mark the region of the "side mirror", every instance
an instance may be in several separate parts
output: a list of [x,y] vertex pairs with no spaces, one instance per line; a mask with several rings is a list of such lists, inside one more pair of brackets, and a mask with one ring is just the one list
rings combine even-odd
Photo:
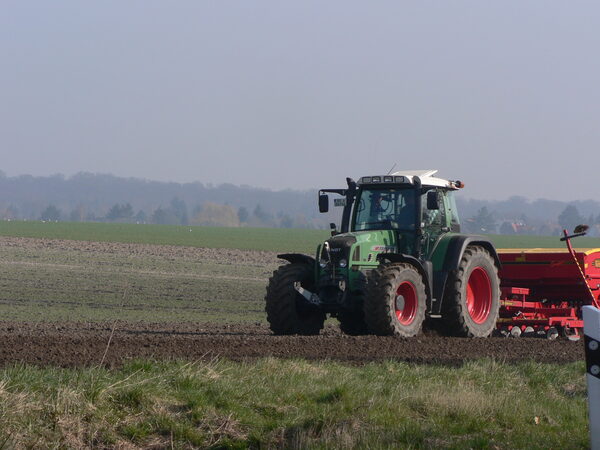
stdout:
[[320,213],[325,213],[329,211],[329,199],[328,195],[324,194],[320,194],[319,197],[319,209]]
[[434,190],[435,191],[429,191],[427,194],[427,209],[430,210],[438,210],[440,209],[439,198],[438,192]]
[[339,234],[337,230],[336,225],[335,223],[330,223],[331,235],[331,236],[335,236],[335,235]]

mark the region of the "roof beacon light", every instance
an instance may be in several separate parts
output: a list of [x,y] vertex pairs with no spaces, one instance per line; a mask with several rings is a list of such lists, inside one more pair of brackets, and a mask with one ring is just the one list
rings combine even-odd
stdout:
[[390,182],[389,183],[393,182],[393,177],[391,176],[384,176],[384,182],[386,183]]
[[465,186],[463,182],[459,180],[458,180],[453,183],[455,187],[461,189],[465,187],[463,186]]
[[362,182],[365,183],[371,183],[372,181],[371,177],[362,177]]
[[374,183],[380,183],[381,181],[381,177],[379,176],[376,176],[372,177],[373,184]]

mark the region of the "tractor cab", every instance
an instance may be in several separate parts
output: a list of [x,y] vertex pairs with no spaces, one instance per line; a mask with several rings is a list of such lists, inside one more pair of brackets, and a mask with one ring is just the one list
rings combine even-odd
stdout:
[[[399,172],[389,175],[361,177],[357,183],[347,178],[348,190],[324,189],[320,191],[319,203],[321,212],[327,212],[329,204],[328,192],[343,195],[344,199],[336,199],[335,205],[344,207],[341,226],[341,233],[363,233],[386,231],[392,231],[396,246],[393,250],[419,258],[429,256],[440,236],[448,232],[460,232],[460,225],[453,191],[463,187],[463,183],[459,181],[449,181],[434,177],[436,170],[418,171]],[[340,235],[332,223],[333,235]],[[387,245],[389,252],[392,246]]]

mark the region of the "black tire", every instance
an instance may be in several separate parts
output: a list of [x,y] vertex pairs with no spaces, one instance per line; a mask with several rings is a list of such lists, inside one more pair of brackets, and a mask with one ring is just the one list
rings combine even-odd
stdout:
[[376,282],[370,283],[364,304],[364,313],[365,321],[370,332],[377,335],[388,335],[410,337],[420,334],[425,317],[426,303],[426,294],[424,282],[418,270],[410,264],[402,263],[394,263],[380,266],[372,278]]
[[500,300],[500,281],[498,275],[498,269],[493,258],[487,250],[480,246],[468,246],[465,250],[460,262],[458,269],[450,274],[447,282],[442,307],[442,314],[446,333],[454,336],[471,337],[489,337],[495,329],[499,314]]
[[274,334],[279,335],[290,335],[294,334],[305,335],[317,335],[323,327],[325,319],[325,314],[307,303],[305,299],[294,289],[294,282],[300,282],[302,287],[314,293],[313,270],[312,264],[292,263],[281,266],[275,271],[269,281],[265,298],[266,304],[267,319]]
[[363,307],[365,294],[361,292],[353,293],[354,304],[359,308],[353,310],[347,310],[341,311],[336,315],[340,323],[340,328],[343,333],[354,336],[363,335],[368,334],[369,331],[364,318]]

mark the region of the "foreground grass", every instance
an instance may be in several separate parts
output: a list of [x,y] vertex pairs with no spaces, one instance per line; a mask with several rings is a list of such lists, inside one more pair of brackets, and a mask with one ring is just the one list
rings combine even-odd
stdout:
[[23,447],[110,447],[115,446],[156,447],[268,448],[273,447],[308,448],[584,448],[588,446],[583,364],[559,365],[528,363],[515,366],[489,361],[471,362],[460,368],[413,366],[398,362],[374,363],[360,368],[331,362],[265,359],[250,363],[219,361],[190,363],[137,361],[118,370],[41,368],[18,366],[0,370],[0,445]]
[[[331,235],[328,231],[322,230],[268,228],[231,228],[184,226],[96,223],[77,223],[73,222],[45,223],[37,221],[0,221],[0,236],[23,237],[88,241],[175,245],[210,248],[225,248],[251,250],[263,250],[279,252],[300,252],[312,255],[316,250],[317,245]],[[565,245],[559,241],[559,237],[545,236],[515,236],[489,235],[497,248],[561,248]],[[583,237],[574,241],[574,245],[579,248],[593,248],[600,247],[600,238]]]

